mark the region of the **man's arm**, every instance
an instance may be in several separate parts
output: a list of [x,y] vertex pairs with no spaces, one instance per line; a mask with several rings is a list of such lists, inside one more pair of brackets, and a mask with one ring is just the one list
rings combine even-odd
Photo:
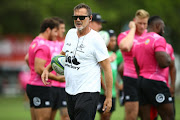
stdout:
[[139,76],[139,67],[137,61],[135,57],[133,57],[133,60],[135,67],[137,75]]
[[27,53],[24,59],[25,59],[25,61],[29,68],[29,54]]
[[103,109],[103,110],[105,113],[110,111],[112,106],[112,82],[113,84],[112,72],[110,63],[109,59],[106,59],[100,62],[101,67],[104,72],[106,85],[106,98],[104,102]]
[[174,97],[175,89],[175,85],[176,75],[176,71],[175,62],[176,61],[172,60],[170,65],[169,68],[169,72],[171,81],[170,90],[172,97]]
[[158,63],[158,64],[161,68],[165,68],[169,66],[171,62],[171,58],[170,57],[167,53],[162,51],[157,51],[159,52],[155,52],[155,57]]
[[[52,68],[51,64],[47,65],[49,66],[45,66],[47,67],[42,70],[41,78],[44,84],[47,85],[50,83],[46,81],[48,81],[48,78],[51,79],[58,81],[63,82],[65,81],[65,77],[63,76],[55,76],[54,74],[50,73],[53,69]],[[61,50],[60,54],[64,55],[66,54],[62,51]]]
[[120,45],[119,43],[119,47],[122,51],[129,52],[130,51],[132,47],[135,34],[136,28],[135,22],[134,21],[130,21],[129,26],[130,30],[127,36],[121,40]]

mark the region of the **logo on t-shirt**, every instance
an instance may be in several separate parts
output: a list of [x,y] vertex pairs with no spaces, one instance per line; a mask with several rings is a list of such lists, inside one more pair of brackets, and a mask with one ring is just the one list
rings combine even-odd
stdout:
[[70,51],[72,52],[66,51],[66,56],[65,63],[66,61],[65,66],[75,69],[80,70],[78,69],[81,68],[76,66],[80,64],[80,61],[79,63],[76,57],[73,53],[74,52]]
[[147,39],[145,42],[145,45],[149,44],[150,40],[151,39]]

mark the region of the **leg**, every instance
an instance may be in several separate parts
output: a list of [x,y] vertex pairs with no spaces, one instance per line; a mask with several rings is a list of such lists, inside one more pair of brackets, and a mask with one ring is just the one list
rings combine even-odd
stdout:
[[60,107],[60,112],[61,120],[70,120],[68,113],[67,107],[62,107],[61,109]]
[[138,115],[139,104],[136,100],[136,102],[125,102],[125,120],[136,120]]
[[55,120],[55,116],[56,116],[57,109],[53,109],[51,113],[50,120]]
[[150,120],[150,113],[151,105],[147,104],[147,105],[140,106],[139,111],[139,113],[141,120]]
[[102,113],[100,114],[101,120],[110,120],[111,114],[111,112],[107,113],[104,113],[106,114]]
[[34,111],[34,107],[32,107],[30,108],[31,116],[31,120],[36,120],[36,117]]
[[35,115],[37,119],[38,120],[50,120],[51,113],[52,109],[50,107],[48,108],[35,108],[34,111]]
[[162,104],[157,107],[158,112],[162,120],[174,120],[174,115],[173,108],[173,104],[171,103],[165,103],[167,104]]
[[74,108],[75,116],[75,120],[94,120],[97,108],[97,106],[99,99],[99,93],[97,92],[95,93],[81,93],[76,96],[77,97],[76,99],[75,110]]

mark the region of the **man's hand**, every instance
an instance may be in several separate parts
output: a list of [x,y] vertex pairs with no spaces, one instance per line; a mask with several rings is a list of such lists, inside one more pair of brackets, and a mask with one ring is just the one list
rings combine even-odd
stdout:
[[110,62],[114,62],[112,61],[116,60],[117,57],[115,53],[111,53],[113,54],[109,57]]
[[106,99],[105,99],[102,111],[104,111],[104,113],[110,112],[112,105],[112,98],[107,98],[106,96]]
[[130,29],[135,28],[136,30],[136,26],[134,21],[130,21],[129,23],[129,27]]
[[48,70],[45,69],[42,74],[41,76],[42,82],[45,84],[43,85],[47,85],[51,83],[49,82],[48,81],[48,74],[49,74]]

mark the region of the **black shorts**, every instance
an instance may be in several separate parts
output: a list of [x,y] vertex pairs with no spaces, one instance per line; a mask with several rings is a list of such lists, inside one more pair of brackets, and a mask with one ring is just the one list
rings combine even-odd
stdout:
[[139,101],[140,105],[143,105],[150,104],[157,107],[158,105],[166,103],[172,103],[173,101],[173,100],[170,93],[169,89],[166,84],[167,83],[161,82],[163,81],[159,81],[148,79],[146,79],[142,77],[139,77],[138,86],[139,97]]
[[118,98],[118,99],[120,106],[124,106],[124,91],[122,90],[118,90],[118,95],[119,93]]
[[88,92],[83,92],[85,93],[80,93],[76,95],[71,95],[67,94],[67,103],[68,113],[71,120],[94,120],[97,108],[97,105],[99,101],[99,92],[92,93]]
[[26,92],[27,92],[28,97],[30,101],[30,107],[39,108],[52,107],[52,93],[51,89],[52,91],[51,87],[37,86],[27,84]]
[[66,96],[65,88],[56,87],[52,87],[52,97],[53,95],[52,109],[56,109],[64,107],[67,107]]
[[125,76],[123,76],[123,84],[124,98],[124,102],[134,101],[138,101],[138,96],[137,83],[138,79],[133,78]]
[[[103,113],[102,109],[104,104],[104,102],[106,97],[104,95],[100,95],[99,103],[98,104],[97,109],[99,113]],[[112,98],[112,107],[110,111],[111,113],[115,110],[115,106],[116,98]]]

